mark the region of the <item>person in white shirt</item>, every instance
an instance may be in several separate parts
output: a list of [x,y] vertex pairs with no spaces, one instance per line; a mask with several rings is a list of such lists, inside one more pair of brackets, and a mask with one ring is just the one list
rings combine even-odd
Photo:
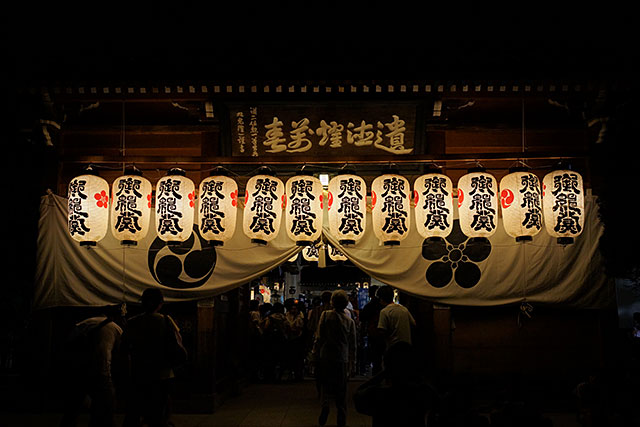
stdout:
[[385,338],[387,351],[393,344],[399,342],[406,342],[412,345],[412,329],[416,324],[413,317],[407,308],[393,301],[393,288],[389,286],[381,286],[376,293],[383,307],[380,313],[378,324],[378,329],[383,337]]

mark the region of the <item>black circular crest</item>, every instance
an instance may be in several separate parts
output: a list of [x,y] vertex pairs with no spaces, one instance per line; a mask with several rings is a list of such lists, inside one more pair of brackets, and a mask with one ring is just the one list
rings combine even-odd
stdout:
[[198,226],[194,225],[194,229],[189,239],[177,245],[169,245],[157,236],[149,248],[148,257],[148,268],[154,279],[163,286],[176,289],[191,289],[200,287],[210,278],[214,271],[217,258],[215,247],[211,245],[200,236]]

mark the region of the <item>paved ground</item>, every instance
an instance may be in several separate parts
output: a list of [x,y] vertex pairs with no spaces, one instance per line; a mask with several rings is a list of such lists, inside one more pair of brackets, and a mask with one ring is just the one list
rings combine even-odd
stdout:
[[[316,426],[320,407],[313,380],[306,380],[298,383],[266,384],[253,384],[243,390],[240,396],[226,400],[214,414],[174,414],[172,420],[177,427],[236,426]],[[44,414],[0,413],[0,427],[56,427],[60,419],[60,414]],[[371,418],[356,412],[349,398],[348,419],[348,426],[371,426]],[[335,408],[333,408],[326,426],[336,426],[336,415]],[[349,396],[362,381],[349,381]],[[80,418],[79,427],[86,426],[88,419],[85,415]],[[122,414],[116,416],[116,426],[121,425]]]
[[[267,384],[253,384],[244,389],[240,395],[225,401],[214,414],[175,414],[172,419],[177,427],[242,426],[290,426],[303,427],[316,425],[320,407],[313,380],[307,380],[297,383]],[[59,414],[0,413],[0,427],[56,427],[60,418]],[[553,427],[578,427],[574,413],[562,413],[558,414],[544,414],[553,421]],[[371,426],[371,419],[356,412],[351,399],[349,399],[348,426]],[[355,379],[349,382],[349,397],[362,380]],[[326,426],[336,426],[335,408],[333,408]],[[82,416],[78,427],[87,426],[87,416]],[[121,426],[122,414],[116,417],[116,426]]]

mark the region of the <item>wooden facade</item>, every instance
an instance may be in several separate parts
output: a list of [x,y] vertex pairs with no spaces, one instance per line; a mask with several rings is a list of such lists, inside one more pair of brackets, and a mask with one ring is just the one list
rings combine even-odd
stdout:
[[[439,167],[455,182],[472,167],[482,165],[499,180],[512,167],[526,165],[541,178],[561,161],[582,173],[586,187],[595,189],[591,163],[603,131],[603,115],[598,108],[606,83],[586,80],[504,81],[396,81],[232,81],[125,84],[103,81],[22,87],[18,97],[31,110],[20,133],[45,146],[36,162],[41,169],[38,191],[48,188],[64,197],[69,180],[91,163],[110,184],[127,166],[136,165],[153,184],[172,167],[180,167],[198,184],[216,165],[233,171],[241,195],[249,175],[260,166],[269,165],[284,178],[304,166],[314,173],[335,173],[348,164],[369,183],[387,166],[393,164],[411,182],[431,166]],[[416,104],[414,152],[406,155],[389,154],[291,155],[240,156],[233,152],[229,105],[258,102],[286,105],[359,105],[401,102]],[[570,352],[555,366],[552,352],[561,348],[562,337],[550,327],[572,315],[553,311],[541,314],[539,327],[532,331],[514,328],[517,308],[474,310],[444,308],[403,295],[404,303],[421,314],[420,349],[433,368],[456,374],[549,374],[551,368],[572,367]],[[244,286],[207,301],[167,307],[183,329],[192,358],[178,385],[176,409],[192,412],[213,411],[227,395],[237,392],[248,380],[246,353],[246,324],[249,287]],[[575,332],[573,345],[577,353],[591,352],[577,370],[604,363],[602,355],[591,353],[605,344],[600,335],[591,334],[604,326],[598,314],[583,314],[590,325],[587,333],[575,321],[564,331]],[[59,312],[39,313],[35,328],[50,340],[41,342],[28,362],[35,365],[55,353],[51,331],[61,327]],[[496,354],[509,354],[510,365],[495,360]],[[452,331],[453,314],[458,318],[458,331]],[[523,364],[512,358],[517,352]],[[476,348],[483,348],[478,360]]]
[[[242,191],[243,178],[258,165],[270,165],[284,177],[304,165],[314,172],[337,170],[347,164],[353,167],[369,182],[379,173],[381,167],[393,163],[410,181],[429,166],[438,166],[455,181],[470,167],[482,165],[495,174],[498,181],[513,166],[525,164],[540,176],[562,160],[583,173],[588,188],[590,175],[588,158],[603,128],[595,107],[603,87],[589,81],[514,82],[346,82],[298,84],[293,82],[243,83],[226,84],[222,83],[135,86],[110,84],[78,86],[56,86],[46,89],[44,95],[49,98],[54,115],[48,137],[56,138],[53,150],[57,155],[58,173],[56,192],[64,195],[68,180],[89,164],[95,165],[103,177],[110,181],[120,174],[125,166],[135,165],[154,183],[169,167],[178,166],[186,169],[188,175],[198,183],[215,166],[222,165],[236,174]],[[228,115],[229,106],[238,103],[250,104],[261,102],[274,103],[285,106],[303,103],[307,106],[365,105],[398,102],[412,103],[417,113],[413,125],[414,147],[410,154],[398,155],[382,152],[360,155],[354,150],[324,155],[300,153],[285,155],[262,155],[258,158],[233,152],[231,137],[233,121]],[[27,96],[43,97],[42,89],[26,88]]]

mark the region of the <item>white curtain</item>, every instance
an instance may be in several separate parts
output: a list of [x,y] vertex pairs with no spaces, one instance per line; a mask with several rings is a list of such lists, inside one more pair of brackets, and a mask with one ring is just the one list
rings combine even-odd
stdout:
[[[329,232],[325,206],[324,239],[344,252],[351,262],[375,279],[404,291],[442,304],[479,306],[502,305],[521,301],[581,308],[604,308],[615,304],[615,287],[604,273],[602,258],[597,245],[603,228],[599,220],[595,198],[588,196],[585,202],[586,218],[584,231],[573,245],[561,246],[543,231],[527,243],[518,243],[506,234],[500,222],[497,232],[489,239],[490,246],[473,248],[466,238],[454,230],[444,245],[426,245],[417,232],[413,216],[409,235],[399,246],[384,247],[376,238],[372,229],[371,214],[368,208],[366,234],[352,247],[343,247]],[[239,286],[263,275],[289,259],[300,250],[283,230],[266,246],[257,246],[237,228],[233,238],[221,247],[212,248],[202,244],[198,233],[194,233],[190,242],[173,251],[157,239],[153,230],[136,247],[123,247],[110,233],[92,249],[81,247],[70,237],[67,228],[67,200],[48,192],[41,201],[34,303],[38,307],[99,305],[138,301],[144,289],[153,286],[161,288],[168,302],[208,298]],[[238,225],[242,223],[242,207],[237,211]]]

